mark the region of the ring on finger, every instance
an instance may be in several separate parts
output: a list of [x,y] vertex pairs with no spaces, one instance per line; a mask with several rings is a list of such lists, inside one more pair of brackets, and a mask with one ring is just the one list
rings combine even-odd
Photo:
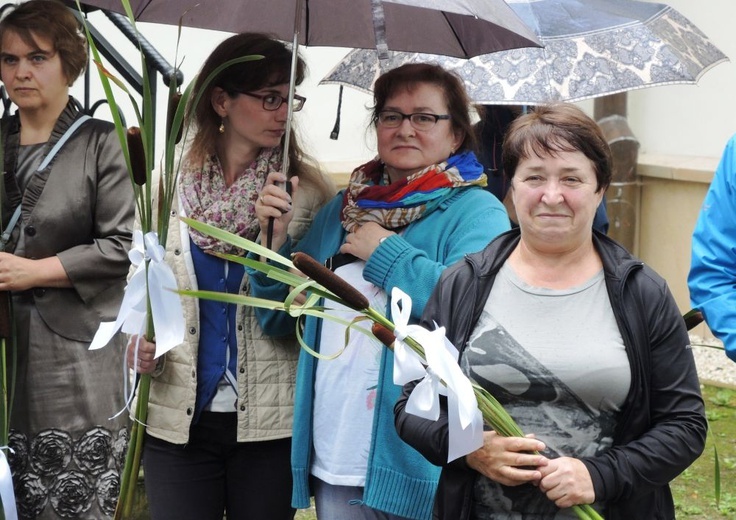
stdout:
[[260,195],[259,198],[259,199],[262,204],[266,203],[264,201],[264,199],[263,195]]

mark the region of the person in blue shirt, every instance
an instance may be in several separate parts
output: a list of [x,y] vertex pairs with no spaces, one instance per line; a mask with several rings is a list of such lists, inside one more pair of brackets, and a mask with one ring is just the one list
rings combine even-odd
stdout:
[[[367,296],[373,307],[390,315],[391,289],[398,287],[413,299],[411,318],[418,319],[442,271],[468,254],[481,249],[497,235],[509,229],[508,215],[500,201],[481,188],[486,183],[483,168],[474,155],[474,134],[469,112],[469,99],[459,78],[434,64],[410,64],[391,70],[375,81],[373,117],[379,157],[353,170],[347,188],[320,210],[310,229],[295,248],[285,229],[291,216],[288,193],[273,183],[285,181],[283,175],[271,174],[257,208],[263,234],[267,229],[269,218],[274,218],[273,249],[286,256],[297,250],[331,266],[334,272]],[[328,519],[430,519],[439,470],[400,440],[393,426],[393,408],[401,389],[393,381],[393,354],[372,338],[354,332],[342,353],[334,359],[319,360],[303,351],[298,364],[292,461],[294,484],[293,506],[307,508],[313,493],[318,517]],[[345,345],[345,325],[307,316],[303,333],[304,341],[322,355],[336,355]],[[253,296],[283,301],[290,288],[254,271],[249,271]],[[294,331],[295,321],[284,312],[258,310],[259,320],[266,334],[280,335]],[[343,307],[330,311],[349,322],[355,315]]]
[[728,142],[703,203],[692,237],[691,266],[688,278],[688,284],[692,306],[702,312],[706,322],[714,335],[723,341],[726,353],[730,359],[736,361],[736,134]]

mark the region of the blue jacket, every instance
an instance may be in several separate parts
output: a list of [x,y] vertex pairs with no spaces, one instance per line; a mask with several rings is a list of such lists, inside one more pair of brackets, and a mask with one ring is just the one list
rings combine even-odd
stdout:
[[704,201],[693,235],[691,265],[688,281],[692,306],[701,310],[709,327],[716,336],[723,341],[727,355],[736,362],[736,136],[733,136],[727,145]]
[[[393,287],[399,287],[413,298],[412,316],[418,320],[431,293],[443,270],[468,254],[482,249],[496,236],[509,228],[508,215],[499,201],[489,193],[479,188],[460,189],[432,212],[407,226],[402,234],[390,236],[376,249],[366,264],[363,278],[385,290],[389,296],[386,314],[390,316],[390,293]],[[372,508],[413,519],[430,519],[440,469],[425,460],[423,456],[400,440],[393,425],[393,407],[402,389],[393,383],[393,354],[385,348],[381,360],[372,437],[363,503]],[[314,384],[317,360],[302,350],[298,364],[292,451],[292,469],[294,481],[292,505],[298,508],[308,508],[310,493],[308,483],[311,463]],[[298,244],[298,249],[323,262],[337,253],[346,236],[340,220],[342,197],[341,192],[317,214],[309,231]],[[266,334],[279,335],[293,333],[296,324],[286,313],[274,311],[257,310],[258,321]],[[287,287],[249,269],[252,296],[283,301],[287,293]],[[320,319],[307,317],[303,335],[307,344],[319,351]],[[279,253],[288,256],[292,251],[288,241]]]

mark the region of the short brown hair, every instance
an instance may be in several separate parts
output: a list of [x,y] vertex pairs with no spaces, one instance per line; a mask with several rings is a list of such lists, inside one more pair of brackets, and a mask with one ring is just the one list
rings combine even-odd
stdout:
[[529,157],[530,152],[538,155],[553,154],[564,151],[581,152],[592,162],[596,174],[597,184],[596,193],[609,186],[612,176],[612,158],[610,148],[598,124],[575,105],[562,103],[537,107],[532,111],[517,118],[511,125],[504,139],[502,157],[505,174],[510,182],[520,161]]
[[470,101],[462,81],[457,75],[437,65],[428,63],[412,63],[400,66],[381,75],[375,82],[374,93],[373,122],[377,122],[379,112],[383,110],[388,99],[402,89],[410,91],[420,84],[430,84],[439,87],[443,93],[450,117],[450,122],[454,131],[464,133],[464,138],[458,151],[477,151],[477,144],[475,132],[470,115]]
[[87,49],[87,42],[82,30],[81,24],[71,11],[61,3],[56,0],[28,0],[10,9],[8,13],[0,22],[0,43],[7,31],[15,32],[27,45],[38,48],[38,44],[35,40],[35,36],[46,38],[51,42],[54,51],[59,53],[63,72],[66,78],[68,86],[72,85],[86,67],[88,58]]

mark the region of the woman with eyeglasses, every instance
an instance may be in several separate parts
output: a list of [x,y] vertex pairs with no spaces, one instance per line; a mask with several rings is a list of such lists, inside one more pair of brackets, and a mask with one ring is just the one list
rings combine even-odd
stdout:
[[[188,334],[185,342],[154,361],[155,344],[133,336],[128,354],[131,365],[136,364],[139,372],[153,374],[143,460],[149,509],[153,520],[222,520],[224,513],[229,520],[269,519],[282,520],[294,518],[290,500],[292,488],[289,458],[291,442],[295,375],[299,346],[293,334],[278,338],[266,337],[259,328],[251,308],[184,297],[183,302]],[[178,220],[183,215],[255,241],[260,230],[255,208],[267,178],[292,179],[300,191],[286,203],[290,218],[289,232],[296,240],[302,236],[319,208],[333,195],[330,181],[302,155],[294,135],[290,136],[289,170],[282,173],[283,145],[287,115],[287,100],[292,51],[283,44],[263,34],[245,33],[226,38],[208,57],[195,83],[193,99],[201,92],[201,101],[188,109],[197,130],[186,150],[179,176],[178,207],[172,210],[168,245],[173,254],[168,260],[178,279],[178,287],[243,294],[249,291],[242,265],[216,257],[219,252],[240,255],[244,252],[195,231]],[[235,64],[224,69],[209,85],[202,84],[211,72],[229,60],[246,55],[262,55],[262,59]],[[300,84],[304,75],[304,62],[298,59],[296,82]],[[306,99],[297,95],[292,109],[300,111]]]
[[[508,214],[498,200],[482,188],[487,179],[473,152],[474,138],[467,95],[459,78],[436,65],[412,63],[387,72],[377,80],[374,92],[373,120],[377,137],[378,158],[353,170],[348,186],[318,213],[309,231],[296,246],[286,230],[291,217],[288,194],[275,183],[285,180],[279,173],[270,176],[256,210],[263,233],[271,217],[275,219],[272,248],[285,256],[297,249],[330,266],[336,273],[366,295],[374,308],[383,309],[390,316],[391,291],[396,286],[413,298],[412,319],[417,320],[442,271],[468,254],[480,250],[496,236],[509,228]],[[306,318],[303,335],[306,343],[328,357],[346,348],[336,359],[319,360],[304,352],[299,359],[292,453],[294,485],[293,506],[305,509],[313,493],[319,519],[430,519],[439,470],[398,438],[393,425],[393,407],[402,389],[393,383],[393,354],[376,341],[362,334],[352,333],[346,346],[345,327],[332,321]],[[253,295],[283,301],[289,288],[248,269]],[[286,313],[257,311],[264,332],[278,335],[294,329],[294,323]],[[331,311],[349,322],[356,314],[343,308]]]

